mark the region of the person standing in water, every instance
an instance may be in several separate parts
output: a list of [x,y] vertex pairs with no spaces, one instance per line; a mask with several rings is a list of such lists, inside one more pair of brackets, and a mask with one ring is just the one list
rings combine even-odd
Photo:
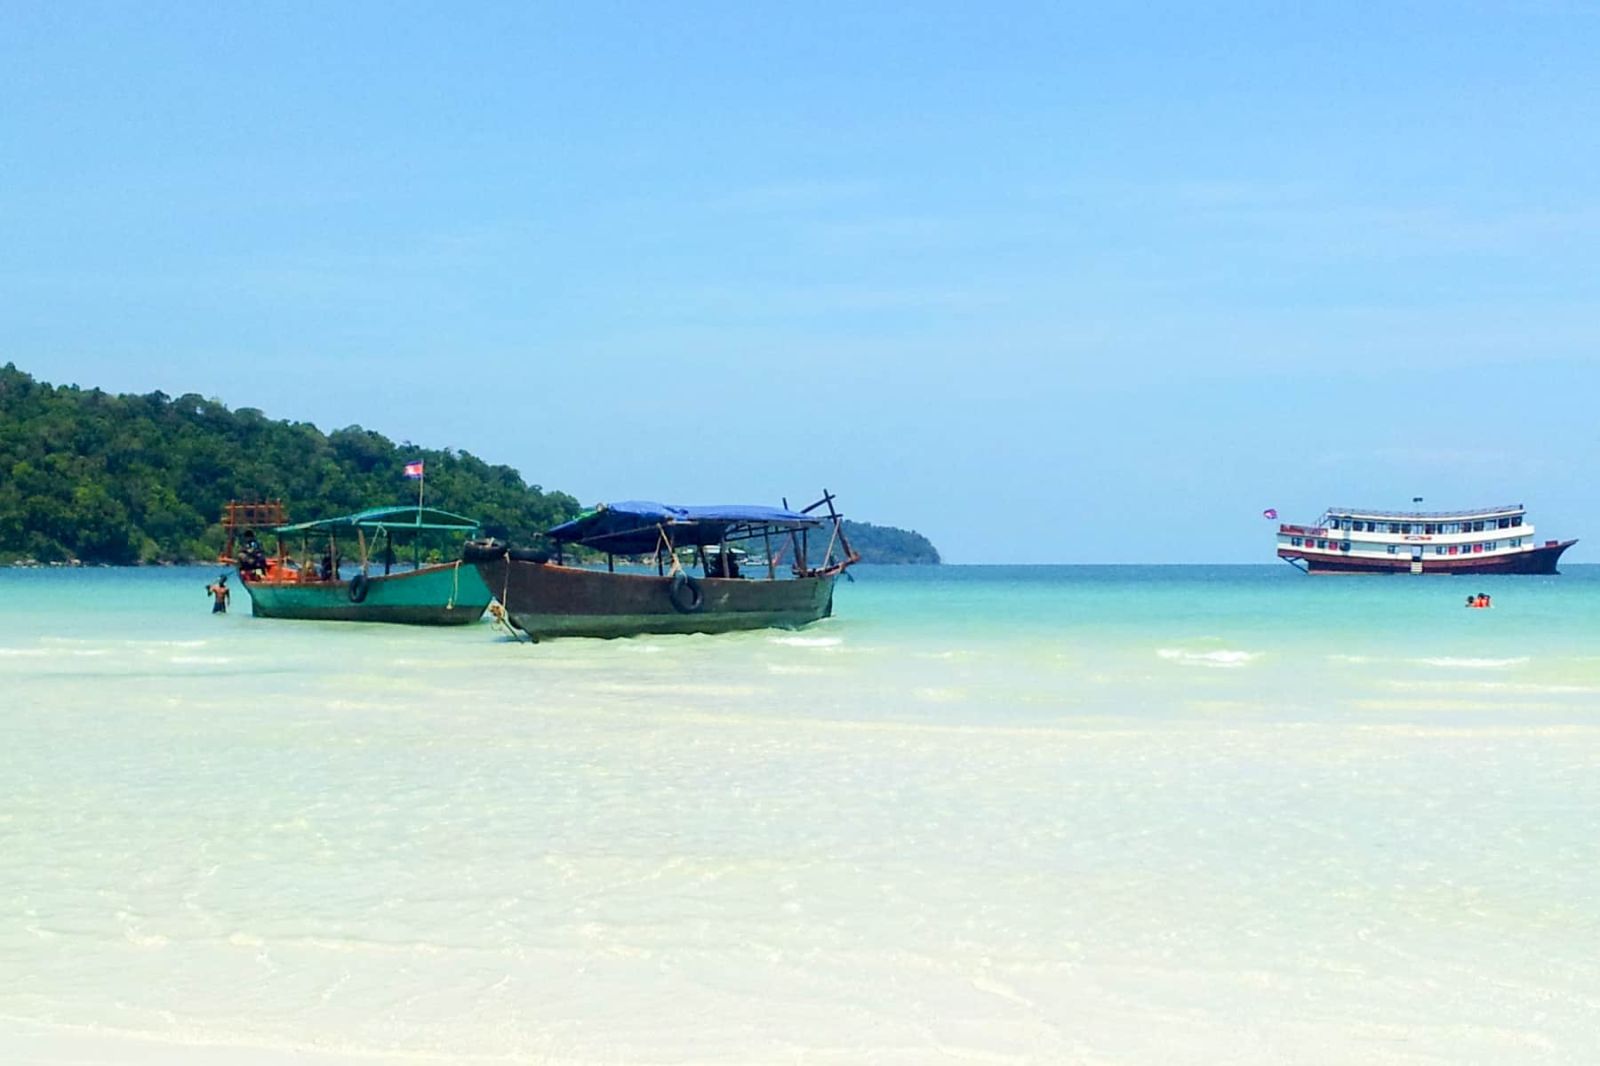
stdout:
[[228,605],[231,599],[231,593],[227,585],[227,574],[221,574],[215,584],[207,585],[207,591],[214,599],[212,613],[226,613]]

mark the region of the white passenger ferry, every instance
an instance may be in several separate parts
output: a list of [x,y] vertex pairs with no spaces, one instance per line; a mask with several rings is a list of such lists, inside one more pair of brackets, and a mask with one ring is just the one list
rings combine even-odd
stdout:
[[1351,508],[1330,508],[1312,525],[1280,524],[1277,536],[1277,556],[1310,573],[1554,574],[1560,554],[1577,541],[1538,540],[1521,504],[1451,512],[1405,512]]

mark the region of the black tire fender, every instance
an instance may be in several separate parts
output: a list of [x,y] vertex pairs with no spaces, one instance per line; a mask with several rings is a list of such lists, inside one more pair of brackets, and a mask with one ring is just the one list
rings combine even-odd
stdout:
[[351,578],[347,587],[347,592],[350,602],[358,604],[362,603],[367,597],[369,581],[367,574],[359,573]]
[[699,581],[680,571],[673,575],[668,588],[668,597],[673,607],[680,613],[691,614],[700,611],[704,603],[703,592]]

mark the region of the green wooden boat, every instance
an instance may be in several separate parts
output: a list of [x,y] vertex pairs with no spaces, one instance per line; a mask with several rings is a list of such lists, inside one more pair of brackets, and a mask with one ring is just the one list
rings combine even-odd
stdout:
[[[274,504],[230,504],[223,521],[229,537],[223,560],[236,564],[256,617],[433,625],[463,625],[477,621],[493,598],[476,567],[459,561],[422,565],[418,545],[423,534],[474,536],[479,524],[471,518],[421,506],[376,508],[350,515],[296,524],[284,524],[281,505]],[[408,539],[413,549],[412,566],[396,569],[396,546],[399,539]],[[258,532],[276,538],[276,553],[268,555],[257,536]],[[357,553],[352,565],[341,556],[342,547],[353,537]]]

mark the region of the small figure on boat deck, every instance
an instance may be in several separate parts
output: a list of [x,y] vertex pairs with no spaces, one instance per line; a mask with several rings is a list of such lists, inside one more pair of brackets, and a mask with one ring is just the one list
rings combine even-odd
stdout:
[[742,576],[739,569],[736,555],[731,552],[719,552],[706,552],[704,564],[704,575],[709,578],[718,578],[722,577],[737,578]]
[[231,593],[227,585],[227,574],[221,574],[215,584],[207,586],[206,592],[214,597],[212,613],[226,613],[231,597]]
[[239,565],[242,572],[247,574],[254,573],[258,578],[267,566],[267,558],[266,553],[253,529],[246,529],[239,552]]
[[333,579],[335,570],[333,557],[330,550],[323,553],[318,571],[318,576],[321,581],[329,581]]

